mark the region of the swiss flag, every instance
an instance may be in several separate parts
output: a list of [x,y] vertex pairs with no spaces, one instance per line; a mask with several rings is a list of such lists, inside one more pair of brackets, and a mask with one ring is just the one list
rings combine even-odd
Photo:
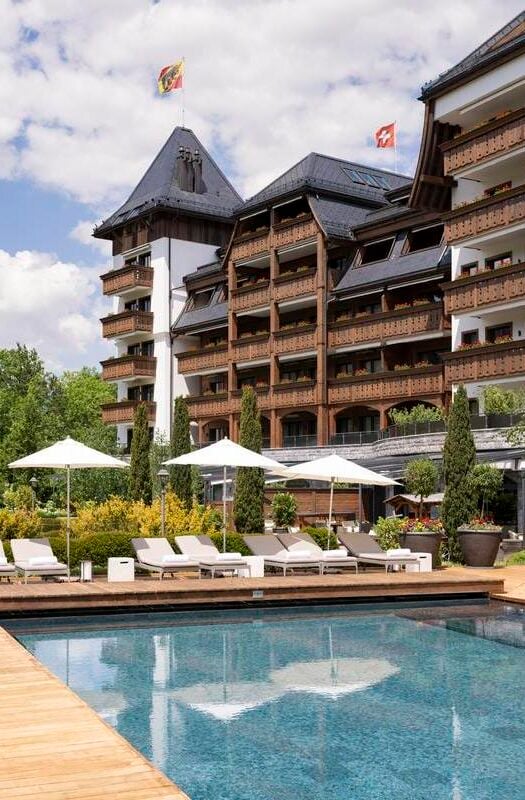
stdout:
[[379,128],[374,134],[377,148],[384,148],[395,147],[396,141],[395,123],[390,123],[392,124],[385,125]]

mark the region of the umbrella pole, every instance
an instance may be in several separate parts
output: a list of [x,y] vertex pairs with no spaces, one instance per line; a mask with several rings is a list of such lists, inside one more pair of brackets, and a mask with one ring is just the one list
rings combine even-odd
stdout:
[[334,480],[332,477],[330,487],[330,496],[329,513],[328,526],[327,545],[327,549],[330,549],[330,538],[332,527],[332,521],[333,499],[334,484]]
[[67,543],[66,541],[67,553],[67,575],[68,583],[70,580],[70,469],[69,465],[66,469],[67,479],[66,478],[67,506],[67,518],[66,534]]
[[226,485],[227,477],[227,468],[228,467],[224,466],[223,471],[223,552],[226,552],[226,536],[227,518],[226,497],[226,493],[227,483]]

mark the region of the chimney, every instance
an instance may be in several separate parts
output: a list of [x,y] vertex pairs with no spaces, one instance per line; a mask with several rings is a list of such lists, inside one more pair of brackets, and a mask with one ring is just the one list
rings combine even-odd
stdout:
[[176,164],[176,180],[178,185],[181,190],[188,191],[190,185],[189,174],[190,166],[187,161],[185,148],[180,145],[178,152]]
[[192,164],[193,168],[194,185],[194,189],[195,193],[202,193],[204,190],[202,178],[202,158],[199,151],[195,149],[193,156]]

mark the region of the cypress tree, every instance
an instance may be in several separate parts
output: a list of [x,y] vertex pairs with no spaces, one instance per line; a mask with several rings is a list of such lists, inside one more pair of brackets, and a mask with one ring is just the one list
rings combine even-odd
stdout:
[[151,503],[152,495],[152,488],[149,457],[150,449],[150,440],[148,426],[148,410],[145,403],[140,403],[137,407],[134,415],[129,476],[129,495],[132,500],[143,500],[147,503]]
[[[264,515],[263,511],[264,495],[264,475],[263,470],[254,468],[237,468],[237,474],[234,503],[234,518],[236,530],[241,533],[262,533],[264,528]],[[244,387],[242,395],[240,421],[240,445],[260,454],[262,445],[262,433],[260,415],[257,406],[257,400],[255,392],[252,387]]]
[[475,463],[475,445],[470,426],[468,398],[464,386],[460,386],[456,392],[448,418],[448,428],[444,447],[443,468],[445,491],[442,507],[442,518],[449,545],[450,560],[462,562],[462,555],[457,536],[457,528],[469,522],[476,509],[476,499],[470,485],[470,475]]
[[[190,420],[186,401],[184,397],[179,396],[175,399],[172,431],[171,448],[171,457],[177,457],[191,451]],[[192,503],[192,477],[191,466],[178,465],[170,468],[170,485],[177,497],[190,509]]]

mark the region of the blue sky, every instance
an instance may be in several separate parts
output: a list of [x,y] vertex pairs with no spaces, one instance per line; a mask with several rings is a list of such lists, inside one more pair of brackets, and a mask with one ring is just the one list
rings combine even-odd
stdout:
[[98,318],[106,312],[109,303],[101,296],[98,276],[111,263],[107,246],[89,237],[93,226],[123,202],[181,117],[181,93],[159,98],[154,87],[159,68],[184,54],[187,68],[185,84],[186,122],[208,147],[242,195],[249,196],[312,150],[392,169],[392,152],[375,150],[371,134],[380,125],[397,119],[399,131],[398,171],[414,171],[424,107],[416,100],[421,85],[462,58],[522,9],[516,0],[443,0],[438,4],[423,4],[416,0],[324,0],[322,15],[317,0],[98,0],[0,0],[0,67],[3,76],[0,97],[0,348],[20,342],[38,348],[50,368],[57,371],[95,364],[112,350],[101,338]]

